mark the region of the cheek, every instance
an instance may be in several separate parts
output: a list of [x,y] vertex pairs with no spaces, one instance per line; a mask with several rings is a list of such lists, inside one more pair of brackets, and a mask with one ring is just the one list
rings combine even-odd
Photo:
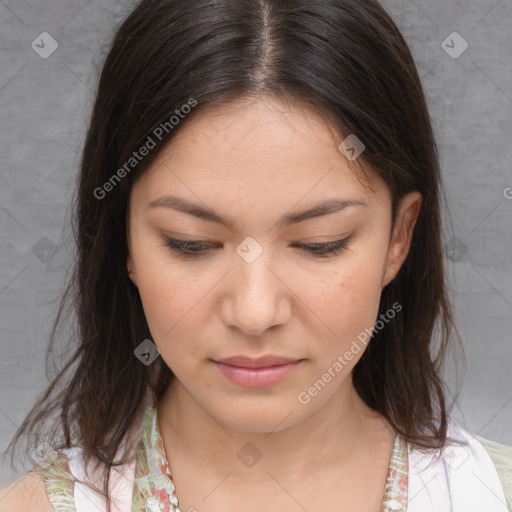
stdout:
[[214,285],[216,280],[212,274],[194,273],[185,265],[178,263],[173,264],[163,248],[154,248],[154,250],[145,254],[141,253],[138,268],[138,288],[152,340],[157,346],[165,363],[178,375],[181,368],[188,368],[197,362],[193,358],[205,348],[201,346],[201,331],[208,319],[208,293]]
[[198,328],[200,321],[197,317],[199,299],[195,295],[192,288],[177,277],[173,278],[166,277],[159,273],[146,274],[142,285],[139,289],[145,315],[151,335],[152,342],[156,344],[163,360],[166,364],[176,375],[181,376],[182,369],[189,368],[194,364],[194,354],[197,354],[200,347],[195,345],[200,338]]
[[300,294],[314,315],[321,319],[321,332],[327,346],[332,346],[334,351],[350,344],[357,335],[374,325],[377,316],[381,293],[381,284],[382,264],[373,257],[354,259],[340,264],[339,268],[330,273],[329,277],[318,282],[313,279],[304,284]]
[[178,275],[167,275],[161,272],[147,272],[140,281],[139,290],[147,321],[156,343],[164,344],[173,339],[186,328],[189,333],[197,323],[197,312],[201,296],[200,289]]
[[178,264],[173,265],[169,250],[148,230],[135,231],[133,251],[137,269],[137,286],[141,299],[147,321],[155,341],[162,340],[173,332],[173,327],[190,310],[197,301],[198,286],[191,282],[191,276],[184,272],[184,267]]
[[161,246],[153,240],[150,244],[141,242],[134,254],[137,267],[137,286],[143,307],[146,319],[154,341],[159,347],[163,340],[172,335],[178,320],[185,315],[192,300],[192,288],[188,286],[184,277],[169,265],[169,258],[165,251],[165,247]]

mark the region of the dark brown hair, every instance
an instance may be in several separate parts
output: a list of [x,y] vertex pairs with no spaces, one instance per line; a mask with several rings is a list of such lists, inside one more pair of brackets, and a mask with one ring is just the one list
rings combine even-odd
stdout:
[[[408,257],[397,275],[382,291],[379,315],[389,310],[396,301],[404,307],[400,314],[375,334],[353,371],[354,386],[363,400],[382,415],[405,439],[424,449],[444,448],[447,438],[447,387],[441,374],[447,351],[459,339],[446,289],[442,246],[441,199],[443,192],[436,144],[422,85],[407,43],[386,11],[374,0],[142,0],[117,29],[103,66],[81,160],[78,185],[73,202],[75,215],[73,229],[77,250],[75,265],[52,329],[50,353],[67,303],[75,313],[78,329],[67,347],[73,354],[42,393],[9,445],[48,420],[53,412],[59,413],[52,434],[45,437],[56,450],[76,444],[82,446],[87,460],[91,455],[105,464],[105,493],[108,488],[109,469],[122,440],[131,434],[143,397],[149,389],[157,401],[174,376],[161,357],[147,367],[134,356],[134,349],[145,339],[151,337],[137,289],[127,275],[126,211],[132,184],[152,163],[160,150],[195,113],[213,106],[250,97],[274,96],[302,103],[322,115],[333,129],[344,137],[354,133],[367,147],[358,160],[384,178],[392,195],[393,218],[401,196],[416,189],[424,196]],[[98,199],[98,189],[108,182],[152,134],[156,147],[110,188],[105,196]],[[168,119],[192,98],[197,103],[192,112],[172,129]],[[154,136],[156,127],[166,124],[160,139]]]

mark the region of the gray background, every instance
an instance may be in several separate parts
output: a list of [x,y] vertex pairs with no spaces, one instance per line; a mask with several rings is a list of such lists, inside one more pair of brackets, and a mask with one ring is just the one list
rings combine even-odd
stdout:
[[[1,49],[0,54],[0,164],[0,340],[2,351],[0,374],[0,447],[4,449],[35,398],[47,383],[44,360],[50,329],[71,260],[70,232],[70,201],[94,91],[98,67],[113,30],[129,11],[131,1],[105,0],[0,0]],[[469,366],[458,403],[461,420],[469,431],[512,446],[512,375],[511,331],[512,327],[512,187],[511,159],[512,111],[512,39],[509,28],[512,21],[512,0],[447,1],[443,0],[384,0],[383,5],[389,10],[412,48],[427,95],[439,143],[448,203],[446,240],[457,239],[449,243],[446,258],[457,321],[468,354]],[[44,59],[31,46],[34,40],[46,52],[50,47],[48,36],[38,36],[46,31],[59,43],[56,52]],[[0,470],[0,486],[17,477],[6,463]],[[460,56],[463,41],[449,35],[456,31],[470,45]],[[450,363],[446,379],[455,384],[453,369]]]

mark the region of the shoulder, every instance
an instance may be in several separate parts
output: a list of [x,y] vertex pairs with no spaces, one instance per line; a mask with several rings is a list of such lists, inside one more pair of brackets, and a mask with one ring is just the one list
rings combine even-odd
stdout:
[[475,435],[474,437],[481,443],[490,455],[491,457],[496,458],[503,462],[511,464],[512,462],[512,446],[503,444]]
[[426,451],[417,447],[409,447],[409,492],[416,497],[410,512],[416,511],[445,509],[446,504],[457,503],[455,510],[490,510],[503,512],[512,511],[512,447],[487,440],[471,433],[458,425],[451,424],[448,429],[448,439],[443,449]]
[[74,477],[69,471],[69,463],[68,454],[74,454],[76,450],[69,449],[57,452],[42,463],[32,467],[26,474],[6,488],[0,490],[0,512],[25,512],[29,510],[33,512],[75,512],[74,493]]
[[507,500],[512,504],[512,446],[506,445],[475,435],[475,437],[485,449],[491,458],[499,475]]
[[30,471],[6,488],[0,489],[0,512],[25,512],[29,510],[32,512],[53,512],[54,509],[48,497],[43,475],[35,471]]

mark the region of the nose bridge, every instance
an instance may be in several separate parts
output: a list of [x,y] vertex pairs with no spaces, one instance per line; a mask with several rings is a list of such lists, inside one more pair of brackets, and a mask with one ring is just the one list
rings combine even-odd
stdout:
[[270,272],[269,268],[272,264],[269,254],[262,246],[251,237],[251,241],[243,241],[237,248],[238,260],[235,266],[235,273],[237,281],[237,288],[245,294],[253,295],[266,294],[270,292],[269,288],[273,285],[270,281],[275,280],[275,276]]
[[251,334],[257,334],[274,325],[285,321],[286,307],[280,302],[284,301],[282,284],[271,269],[273,264],[270,257],[270,253],[253,237],[247,237],[236,248],[237,255],[232,275],[232,287],[229,292],[231,305],[230,323]]

